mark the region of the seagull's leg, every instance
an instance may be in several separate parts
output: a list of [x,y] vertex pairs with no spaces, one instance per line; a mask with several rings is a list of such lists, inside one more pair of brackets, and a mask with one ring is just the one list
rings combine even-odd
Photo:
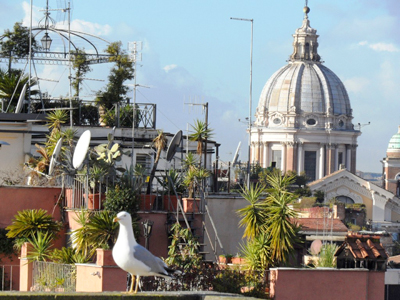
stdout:
[[133,287],[135,283],[136,276],[132,274],[131,275],[131,285],[128,293],[132,293],[133,291]]
[[136,282],[135,290],[134,293],[136,294],[138,290],[138,288],[140,277],[141,276],[137,275]]

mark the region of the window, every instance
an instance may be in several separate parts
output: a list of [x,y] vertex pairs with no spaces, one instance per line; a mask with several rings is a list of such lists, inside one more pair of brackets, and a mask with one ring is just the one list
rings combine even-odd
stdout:
[[272,150],[272,162],[275,162],[276,164],[276,168],[281,169],[281,161],[282,159],[281,150]]
[[282,122],[280,118],[274,118],[273,121],[274,124],[277,125],[281,124],[281,122]]
[[339,152],[338,155],[338,160],[337,165],[338,163],[337,169],[340,169],[340,167],[343,163],[343,152]]
[[345,196],[339,196],[335,198],[338,199],[336,200],[342,203],[349,204],[353,204],[355,203],[354,200],[349,197]]
[[304,170],[308,179],[313,182],[316,178],[316,162],[317,152],[315,151],[305,151],[304,164]]
[[316,124],[316,120],[312,118],[311,118],[306,121],[307,125],[308,125],[312,126]]
[[145,170],[144,174],[148,175],[150,174],[150,170],[152,166],[151,165],[151,159],[149,155],[145,154],[137,154],[136,157],[136,164],[141,165],[144,169]]

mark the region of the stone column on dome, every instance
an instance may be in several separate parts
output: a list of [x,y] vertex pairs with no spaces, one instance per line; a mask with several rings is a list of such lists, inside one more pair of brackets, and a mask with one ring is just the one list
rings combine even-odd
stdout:
[[260,142],[257,142],[257,161],[260,165],[262,164],[263,156],[262,146],[262,142],[258,141]]
[[285,173],[286,171],[286,161],[287,161],[286,157],[287,153],[286,148],[286,143],[284,142],[281,143],[282,146],[281,155],[282,153],[281,157],[282,155],[281,165],[280,167],[282,172]]
[[352,145],[351,146],[351,167],[350,172],[354,174],[356,173],[356,152],[358,145],[354,144]]
[[335,152],[336,144],[334,144],[328,143],[330,144],[327,144],[326,163],[326,174],[328,175],[334,172],[335,158]]
[[303,146],[303,142],[298,142],[298,146],[297,165],[297,173],[300,174],[304,171],[304,157]]
[[339,159],[339,149],[338,144],[335,149],[335,158],[334,167],[334,171],[337,171],[339,168],[339,163],[338,165]]
[[268,166],[268,144],[269,146],[268,142],[264,142],[263,145],[263,164],[262,164],[264,168],[267,168]]
[[295,143],[291,141],[286,143],[286,165],[285,167],[286,171],[291,170],[296,170],[295,164],[296,156],[295,147],[294,149]]
[[256,156],[256,144],[257,143],[253,142],[251,144],[251,159],[249,161],[250,165],[251,164],[257,159]]
[[317,179],[320,179],[324,177],[324,166],[325,148],[325,144],[321,143],[320,145],[319,156],[319,175]]
[[351,147],[350,145],[346,145],[346,168],[349,172],[351,169]]

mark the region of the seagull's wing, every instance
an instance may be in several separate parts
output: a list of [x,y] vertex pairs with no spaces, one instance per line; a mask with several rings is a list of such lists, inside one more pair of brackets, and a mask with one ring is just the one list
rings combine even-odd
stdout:
[[133,255],[136,260],[140,261],[148,267],[150,268],[150,273],[155,273],[164,276],[169,276],[168,272],[166,271],[167,265],[159,258],[150,253],[147,249],[142,246],[138,244],[137,243],[134,247],[133,251]]

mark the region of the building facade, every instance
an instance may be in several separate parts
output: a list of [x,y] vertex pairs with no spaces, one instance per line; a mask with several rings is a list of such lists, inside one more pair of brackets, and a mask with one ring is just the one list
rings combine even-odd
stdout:
[[304,171],[311,181],[319,179],[336,171],[343,165],[352,172],[356,172],[356,159],[357,139],[361,132],[354,129],[352,122],[353,117],[348,94],[342,82],[332,71],[322,64],[321,58],[318,52],[318,36],[315,29],[310,26],[310,22],[308,18],[309,8],[305,6],[302,26],[295,31],[293,45],[293,51],[288,63],[269,78],[262,91],[256,112],[256,119],[254,125],[251,129],[251,163],[258,163],[263,167],[275,166],[283,171],[294,170],[300,173]]
[[383,182],[383,187],[387,190],[391,192],[398,197],[400,196],[400,125],[398,131],[398,132],[392,136],[389,142],[386,154],[386,157],[382,160],[383,172],[382,176]]

